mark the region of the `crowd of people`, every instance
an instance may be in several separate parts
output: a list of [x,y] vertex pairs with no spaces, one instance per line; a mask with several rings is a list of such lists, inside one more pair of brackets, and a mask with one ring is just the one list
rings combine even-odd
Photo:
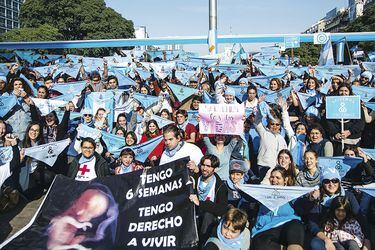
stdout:
[[[374,73],[361,64],[357,65],[361,72],[356,77],[350,69],[347,74],[319,77],[315,68],[310,66],[301,75],[288,68],[283,75],[267,78],[267,84],[259,84],[257,79],[263,75],[253,58],[243,59],[234,79],[230,70],[222,70],[217,66],[219,62],[194,68],[194,72],[186,82],[178,78],[177,69],[172,67],[170,74],[160,74],[147,62],[134,60],[125,68],[132,69],[125,76],[135,84],[123,85],[121,79],[112,73],[106,59],[101,71],[87,71],[82,61],[77,76],[64,73],[54,74],[53,70],[45,76],[22,60],[8,64],[8,73],[0,77],[0,92],[2,96],[16,96],[17,104],[0,119],[0,142],[3,147],[12,146],[13,158],[9,165],[9,177],[2,183],[0,208],[4,213],[16,206],[20,196],[30,201],[45,194],[58,173],[79,181],[86,181],[110,175],[119,175],[164,164],[185,157],[191,157],[187,167],[194,181],[194,192],[188,197],[196,207],[199,243],[201,249],[250,249],[294,249],[370,249],[374,239],[375,213],[375,199],[367,194],[354,190],[353,186],[371,184],[374,180],[375,161],[360,148],[375,148],[375,112],[365,102],[361,102],[361,119],[343,120],[330,120],[326,119],[326,96],[354,96],[352,86],[374,87]],[[199,127],[199,115],[193,119],[189,116],[189,111],[199,111],[199,103],[234,104],[245,106],[243,135],[201,134]],[[285,204],[274,212],[238,188],[242,184],[258,184],[282,186],[320,187],[314,191]],[[86,81],[86,85],[80,93],[73,96],[61,110],[56,110],[46,115],[41,115],[34,98],[49,99],[65,94],[54,90],[54,86],[68,83],[73,85],[79,81]],[[25,154],[25,149],[43,144],[60,141],[67,138],[71,140],[69,147],[61,153],[52,167]],[[116,101],[116,107],[130,103],[131,107],[125,112],[119,113],[101,106],[95,110],[87,106],[85,101],[91,92],[111,92],[121,93]],[[334,166],[330,169],[321,169],[318,164],[319,157],[329,157],[333,156],[359,157],[364,160],[342,177]],[[124,148],[119,155],[115,155],[101,138],[81,137],[79,132],[84,126],[122,137]],[[155,147],[144,162],[136,161],[136,154],[131,147],[151,140],[161,135],[164,139]],[[197,90],[195,94],[182,101],[177,98],[168,83],[183,85]],[[132,97],[137,93],[158,97],[157,102],[147,107]],[[276,101],[267,100],[267,96],[284,90],[293,87],[284,99],[280,93]],[[171,121],[169,125],[163,126],[152,116]],[[245,93],[239,97],[236,91],[238,85],[246,89]],[[307,106],[303,98],[306,94],[311,100]],[[69,58],[62,57],[65,63],[69,64]]]

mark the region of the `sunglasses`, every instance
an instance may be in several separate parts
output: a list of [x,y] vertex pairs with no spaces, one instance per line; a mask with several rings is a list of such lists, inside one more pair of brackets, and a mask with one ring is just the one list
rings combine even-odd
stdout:
[[281,124],[279,123],[270,123],[270,126],[281,126]]
[[325,179],[321,182],[324,184],[330,184],[328,183],[337,184],[341,181],[340,180],[336,178],[334,179],[330,179],[332,180],[326,179]]
[[91,117],[93,115],[89,114],[84,114],[83,116],[87,117]]

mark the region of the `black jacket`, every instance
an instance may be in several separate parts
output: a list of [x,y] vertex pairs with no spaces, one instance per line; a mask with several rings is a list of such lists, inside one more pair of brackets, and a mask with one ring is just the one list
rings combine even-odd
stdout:
[[[107,163],[106,160],[97,153],[95,151],[94,155],[96,160],[95,165],[95,172],[97,176],[98,177],[102,177],[110,175],[110,171]],[[80,164],[78,162],[82,155],[83,154],[79,154],[78,156],[74,158],[74,160],[70,163],[67,176],[71,178],[75,178],[78,172]]]
[[[228,202],[228,191],[226,185],[215,172],[214,174],[216,178],[215,191],[215,200],[214,202],[210,201],[200,201],[199,208],[200,212],[207,212],[212,214],[216,216],[221,216],[225,214],[227,210]],[[201,174],[200,173],[194,175],[195,183],[195,188],[197,191],[198,179]]]

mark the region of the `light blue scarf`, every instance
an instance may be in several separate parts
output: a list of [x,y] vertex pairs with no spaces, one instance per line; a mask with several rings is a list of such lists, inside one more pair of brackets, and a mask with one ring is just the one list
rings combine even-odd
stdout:
[[211,189],[214,184],[215,182],[216,184],[216,178],[214,174],[204,188],[202,177],[199,177],[198,183],[199,181],[198,190],[198,196],[200,201],[206,201],[206,199]]
[[182,140],[174,149],[170,150],[166,149],[165,152],[167,156],[172,157],[181,149],[184,144],[184,143]]
[[220,223],[217,228],[217,233],[218,239],[223,243],[221,244],[225,245],[225,249],[230,249],[237,250],[241,249],[242,242],[244,241],[244,231],[242,231],[240,235],[236,238],[232,239],[228,239],[223,236],[221,232],[222,224],[223,224],[223,220],[221,220]]
[[87,158],[82,155],[81,158],[80,158],[78,163],[81,164],[82,164],[92,161],[95,156],[93,155],[92,157],[88,158]]
[[345,196],[345,191],[341,186],[341,191],[338,193],[330,196],[328,195],[324,195],[321,204],[326,207],[330,207],[330,205],[332,201],[335,197],[341,196]]

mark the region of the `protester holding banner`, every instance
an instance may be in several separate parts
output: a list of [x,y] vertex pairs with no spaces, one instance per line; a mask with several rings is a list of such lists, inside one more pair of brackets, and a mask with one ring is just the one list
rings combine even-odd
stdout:
[[102,177],[110,175],[109,168],[106,161],[95,151],[96,145],[95,141],[91,138],[82,138],[81,143],[81,149],[82,153],[80,154],[70,163],[67,175],[69,177],[79,181],[89,181],[97,177]]
[[195,186],[194,186],[196,194],[191,194],[189,198],[198,208],[197,214],[198,218],[198,231],[200,242],[203,245],[208,238],[214,225],[217,221],[218,217],[224,215],[227,209],[228,203],[228,192],[225,184],[215,172],[215,170],[220,164],[218,157],[208,154],[201,158],[199,166],[200,166],[199,172],[194,174]]
[[196,145],[183,141],[183,138],[177,126],[173,125],[169,125],[163,129],[163,133],[165,148],[162,155],[160,159],[160,165],[179,159],[185,157],[189,156],[192,161],[197,165],[198,165],[203,155],[200,149]]
[[[299,198],[283,205],[277,209],[277,213],[272,211],[264,205],[260,205],[259,211],[257,216],[256,223],[251,232],[252,242],[252,249],[280,249],[283,245],[289,249],[303,249],[304,239],[305,236],[304,229],[300,216],[306,214],[306,208],[313,204],[305,198]],[[287,171],[281,167],[275,167],[271,172],[269,180],[271,185],[275,185],[286,186],[288,182]]]
[[[359,145],[361,139],[361,135],[365,126],[363,110],[361,108],[361,119],[356,119],[344,120],[344,128],[343,132],[341,126],[341,120],[327,120],[328,132],[331,139],[333,143],[334,151],[334,155],[342,155],[342,140],[344,141],[344,145]],[[342,83],[338,88],[338,96],[349,96],[353,95],[352,89],[350,85],[346,83]]]
[[233,208],[227,211],[227,212],[220,221],[220,222],[213,230],[211,236],[207,241],[203,248],[205,250],[233,249],[246,250],[250,248],[250,231],[246,228],[247,218],[247,214],[243,211],[239,209]]

